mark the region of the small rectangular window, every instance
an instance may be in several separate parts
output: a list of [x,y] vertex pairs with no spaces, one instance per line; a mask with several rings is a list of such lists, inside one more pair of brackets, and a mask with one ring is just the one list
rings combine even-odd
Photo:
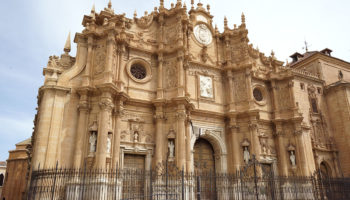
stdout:
[[321,94],[321,88],[319,86],[317,89],[318,94]]
[[312,110],[314,113],[318,113],[317,101],[314,97],[312,100],[311,98],[311,102]]
[[304,83],[300,83],[300,89],[303,90],[304,90],[305,86],[304,87]]

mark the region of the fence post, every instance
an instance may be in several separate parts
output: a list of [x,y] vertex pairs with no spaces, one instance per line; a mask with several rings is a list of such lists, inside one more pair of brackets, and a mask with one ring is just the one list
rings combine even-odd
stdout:
[[149,173],[150,179],[149,177],[150,184],[149,182],[150,190],[150,200],[154,199],[153,198],[153,194],[152,181],[152,169],[150,169],[150,175]]
[[184,200],[184,166],[182,169],[182,200]]
[[200,186],[200,177],[197,173],[197,200],[200,200],[201,198],[201,192],[200,189],[201,191]]
[[81,187],[81,192],[82,190],[81,195],[81,200],[85,199],[84,198],[84,194],[85,184],[86,168],[86,158],[84,161],[83,177],[83,181]]
[[166,199],[168,199],[168,161],[166,161]]
[[51,195],[52,199],[51,197],[52,200],[54,199],[55,187],[57,174],[58,168],[58,160],[56,163],[56,166],[54,178],[54,182],[52,188],[52,197]]
[[256,200],[260,199],[259,198],[258,190],[257,179],[256,163],[257,161],[255,157],[255,155],[253,155],[253,160],[254,174],[255,191],[256,195]]
[[116,172],[115,179],[115,190],[114,194],[115,196],[115,200],[117,200],[118,196],[118,192],[119,194],[118,189],[118,161],[116,164],[116,169],[115,174]]

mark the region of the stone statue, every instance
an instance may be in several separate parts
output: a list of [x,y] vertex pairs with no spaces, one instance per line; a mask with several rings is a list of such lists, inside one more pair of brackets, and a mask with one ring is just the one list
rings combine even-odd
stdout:
[[338,74],[338,78],[339,80],[343,80],[343,74],[341,70],[339,70]]
[[244,147],[244,153],[243,151],[244,155],[242,156],[244,156],[244,160],[246,164],[248,164],[250,159],[250,154],[247,146]]
[[111,151],[111,134],[108,134],[107,141],[107,153],[109,153],[110,155]]
[[169,141],[168,145],[169,151],[169,158],[173,158],[174,156],[174,145],[173,141]]
[[135,131],[134,136],[134,142],[138,142],[139,140],[139,135],[137,131]]
[[97,139],[96,132],[92,132],[89,139],[90,149],[90,153],[96,152],[96,141]]
[[291,151],[290,160],[293,167],[296,166],[296,160],[294,152],[295,151]]

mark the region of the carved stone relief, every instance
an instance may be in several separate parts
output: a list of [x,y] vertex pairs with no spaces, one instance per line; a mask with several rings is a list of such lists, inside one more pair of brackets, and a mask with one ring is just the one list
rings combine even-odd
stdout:
[[176,23],[172,24],[174,25],[170,25],[165,28],[165,43],[167,44],[171,44],[175,42],[176,42],[177,37],[176,37],[179,30],[178,24]]
[[288,83],[281,83],[278,88],[278,92],[277,93],[279,105],[281,110],[290,108],[290,100],[291,102],[289,87]]
[[168,88],[172,88],[177,86],[177,67],[176,65],[177,63],[175,59],[171,60],[169,60],[164,62],[165,74],[165,79],[166,87]]
[[205,24],[199,24],[194,27],[194,33],[195,37],[199,43],[203,44],[204,45],[209,45],[212,41],[212,34],[211,32]]
[[247,90],[246,81],[246,77],[245,73],[241,73],[236,75],[235,75],[233,80],[234,84],[234,88],[235,100],[237,102],[239,102],[247,100]]
[[121,131],[121,140],[126,142],[139,143],[154,143],[154,138],[152,133],[146,132],[144,127],[145,123],[145,121],[139,118],[133,118],[128,120],[129,124],[129,128],[130,129]]
[[94,64],[95,62],[94,74],[96,75],[100,74],[104,71],[106,58],[106,52],[105,45],[98,45],[96,48],[95,57]]
[[215,97],[213,95],[213,82],[212,78],[208,76],[204,76],[200,75],[199,77],[200,87],[200,96],[202,97],[211,98]]

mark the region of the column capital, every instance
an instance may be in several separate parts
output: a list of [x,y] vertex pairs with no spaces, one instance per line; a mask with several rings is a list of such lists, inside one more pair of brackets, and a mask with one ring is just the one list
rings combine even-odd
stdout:
[[258,129],[258,123],[256,122],[249,122],[248,124],[248,128],[251,130],[255,130]]
[[156,121],[161,120],[165,120],[166,118],[164,114],[164,113],[159,112],[159,113],[154,114],[153,117]]
[[77,107],[79,111],[89,111],[90,110],[90,106],[88,102],[86,101],[83,101],[79,102],[79,103]]
[[239,126],[235,124],[231,124],[233,125],[229,125],[228,127],[231,131],[238,132],[240,130],[240,126]]
[[296,136],[302,135],[303,131],[301,130],[295,130],[294,133]]
[[111,111],[114,107],[114,106],[111,99],[105,98],[103,99],[99,102],[99,105],[102,110],[108,111]]
[[275,130],[277,131],[273,132],[273,136],[277,137],[280,136],[284,136],[285,133],[281,130]]
[[187,116],[187,115],[185,110],[178,110],[175,115],[175,118],[178,119],[185,120]]

